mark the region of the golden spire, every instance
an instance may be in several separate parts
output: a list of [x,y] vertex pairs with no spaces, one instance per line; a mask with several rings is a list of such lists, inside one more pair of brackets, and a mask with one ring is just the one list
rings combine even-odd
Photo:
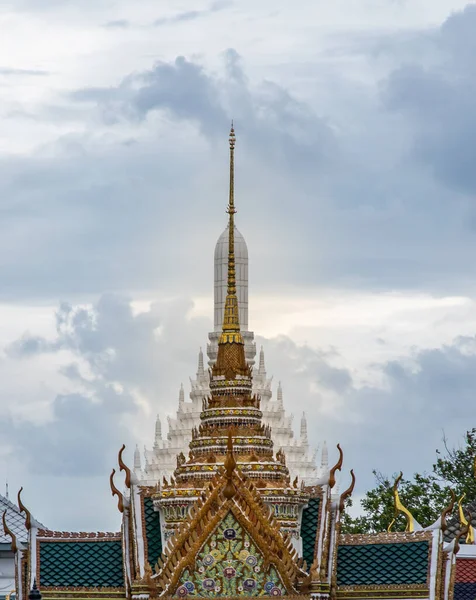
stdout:
[[234,159],[235,135],[232,121],[229,137],[230,155],[230,167],[229,202],[227,210],[229,217],[229,239],[228,262],[228,276],[227,295],[224,310],[224,314],[222,332],[219,343],[234,343],[243,344],[243,339],[240,330],[238,304],[238,299],[236,293],[236,280],[235,259],[234,236],[234,215],[236,212],[234,201]]

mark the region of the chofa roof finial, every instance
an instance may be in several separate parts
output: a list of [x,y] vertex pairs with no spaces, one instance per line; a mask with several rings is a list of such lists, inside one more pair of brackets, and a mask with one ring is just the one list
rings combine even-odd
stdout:
[[14,554],[16,553],[18,549],[17,540],[15,535],[10,529],[7,524],[6,519],[7,510],[5,510],[2,516],[3,525],[4,531],[6,535],[10,536],[11,540],[11,549]]
[[337,448],[339,452],[339,458],[337,462],[334,466],[330,471],[329,478],[329,487],[332,489],[335,485],[336,481],[335,474],[337,470],[341,470],[343,463],[343,452],[341,448],[340,444],[337,444]]
[[114,476],[116,472],[113,468],[110,477],[110,484],[112,495],[113,496],[117,495],[118,499],[118,509],[122,514],[124,511],[124,499],[122,494],[115,485],[114,482]]
[[25,513],[25,526],[28,531],[31,529],[32,524],[32,520],[30,511],[25,507],[21,499],[21,492],[23,491],[23,487],[21,487],[18,493],[17,499],[18,501],[18,505],[21,513]]
[[126,447],[124,443],[123,445],[119,452],[118,457],[118,461],[120,469],[120,471],[125,471],[126,476],[125,479],[125,483],[126,487],[130,489],[132,480],[130,468],[125,465],[125,464],[122,457],[123,452]]
[[389,533],[398,515],[401,513],[405,515],[407,523],[405,531],[408,532],[413,533],[417,527],[419,529],[421,528],[415,519],[412,514],[402,503],[399,496],[398,490],[398,486],[403,476],[401,471],[394,483],[393,488],[394,503],[395,509],[395,514],[394,518],[388,528]]

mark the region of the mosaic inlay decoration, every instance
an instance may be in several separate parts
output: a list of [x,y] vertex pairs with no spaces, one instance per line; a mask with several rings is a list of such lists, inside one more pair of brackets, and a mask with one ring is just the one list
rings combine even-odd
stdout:
[[199,597],[248,596],[252,597],[263,596],[271,597],[285,595],[285,589],[274,566],[270,565],[265,573],[264,568],[264,560],[262,555],[247,532],[241,526],[230,511],[204,545],[197,556],[195,572],[185,568],[179,581],[176,596],[183,597],[190,596]]

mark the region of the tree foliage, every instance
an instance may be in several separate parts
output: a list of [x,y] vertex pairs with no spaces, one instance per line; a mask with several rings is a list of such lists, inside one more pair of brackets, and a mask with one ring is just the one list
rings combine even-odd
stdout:
[[[402,479],[398,488],[401,501],[411,512],[416,520],[423,526],[427,526],[436,521],[444,508],[450,501],[450,489],[455,492],[457,499],[466,493],[466,501],[476,500],[476,481],[474,473],[474,464],[476,453],[476,428],[466,432],[463,445],[457,448],[449,448],[446,439],[443,440],[444,451],[436,450],[436,460],[430,473],[419,474],[415,473],[412,479]],[[361,501],[362,515],[352,518],[346,511],[342,518],[342,531],[346,533],[375,533],[387,530],[395,515],[394,507],[393,486],[397,474],[390,478],[377,471],[373,471],[377,486],[368,491]],[[404,531],[406,524],[405,516],[399,515],[391,529],[397,531]],[[348,500],[347,509],[352,505],[352,501]]]

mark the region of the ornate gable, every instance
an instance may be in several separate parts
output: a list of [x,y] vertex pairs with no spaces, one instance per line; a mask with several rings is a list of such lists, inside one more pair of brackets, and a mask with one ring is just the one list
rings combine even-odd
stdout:
[[178,597],[191,596],[207,597],[219,595],[231,597],[238,596],[242,594],[260,596],[266,594],[273,596],[286,595],[286,589],[274,565],[269,564],[263,551],[257,546],[249,532],[242,526],[235,516],[231,509],[202,547],[196,556],[194,570],[185,567],[179,580],[179,586],[176,593]]
[[308,575],[302,568],[291,542],[283,537],[277,524],[250,481],[235,471],[226,475],[222,473],[214,478],[208,490],[192,509],[187,519],[168,544],[165,555],[156,566],[156,578],[159,595],[168,596],[221,597],[298,595]]

